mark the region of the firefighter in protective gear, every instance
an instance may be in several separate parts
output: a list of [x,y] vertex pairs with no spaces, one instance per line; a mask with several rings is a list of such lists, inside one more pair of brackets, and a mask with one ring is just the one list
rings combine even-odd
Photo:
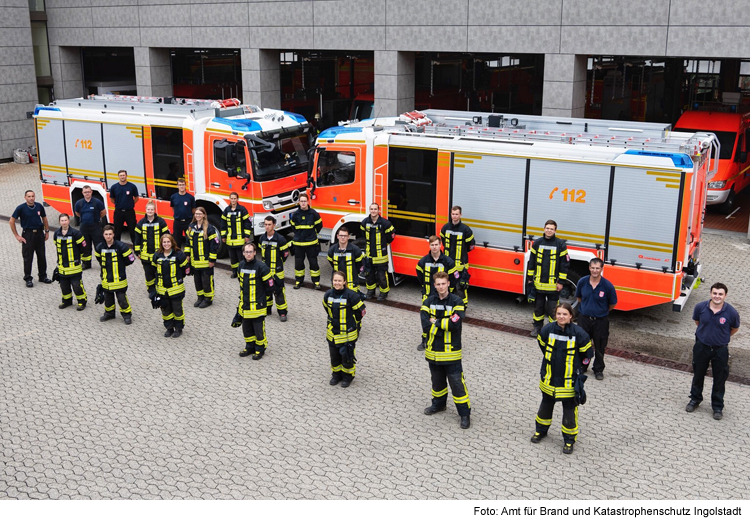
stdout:
[[160,299],[160,305],[163,322],[165,329],[164,337],[178,338],[182,334],[185,320],[183,302],[185,295],[184,279],[186,274],[189,259],[183,252],[178,249],[174,237],[170,234],[163,234],[158,250],[152,257],[151,263],[156,273],[155,293]]
[[143,267],[146,286],[149,294],[155,290],[156,272],[152,262],[153,255],[158,251],[161,243],[161,239],[163,235],[169,233],[166,221],[162,218],[157,216],[155,212],[156,208],[154,201],[149,201],[146,206],[146,215],[136,224],[135,233],[134,249],[136,256],[139,256]]
[[440,234],[445,250],[446,255],[455,261],[456,269],[460,275],[459,279],[455,284],[456,288],[455,293],[464,299],[464,305],[468,304],[469,266],[468,259],[468,253],[474,249],[475,245],[473,230],[462,222],[462,208],[454,205],[451,209],[451,222],[445,224],[442,228]]
[[542,392],[542,400],[536,418],[536,432],[531,439],[531,443],[538,443],[546,436],[551,425],[555,402],[559,400],[563,406],[562,432],[564,440],[563,453],[568,454],[572,453],[578,432],[578,407],[575,397],[575,384],[578,377],[582,375],[582,368],[588,365],[594,353],[589,335],[573,322],[573,310],[569,303],[564,303],[557,307],[555,312],[556,322],[547,324],[539,333],[537,340],[543,355],[540,371],[540,380],[539,387]]
[[261,258],[273,273],[274,283],[274,287],[267,292],[267,315],[271,314],[275,297],[276,306],[281,322],[287,322],[288,305],[285,294],[284,280],[285,276],[284,267],[284,263],[288,257],[291,244],[285,237],[275,231],[276,220],[274,216],[269,215],[264,220],[264,227],[266,232],[261,236],[259,242],[261,253]]
[[367,272],[366,279],[367,299],[373,298],[375,294],[375,287],[379,287],[379,295],[377,300],[382,301],[386,299],[389,292],[388,265],[389,260],[388,247],[395,238],[395,230],[390,221],[380,216],[380,206],[374,202],[369,208],[370,215],[361,221],[361,226],[366,238],[366,248],[365,255],[369,262],[369,267],[366,263],[365,268]]
[[126,325],[130,325],[132,321],[132,310],[126,294],[128,285],[125,268],[135,261],[135,256],[129,246],[119,240],[115,240],[115,228],[111,225],[106,225],[103,231],[104,242],[100,243],[95,250],[95,257],[101,266],[101,285],[103,289],[104,297],[105,313],[99,318],[102,322],[115,318],[115,297],[120,307],[120,312]]
[[311,279],[316,289],[321,289],[320,282],[320,268],[317,260],[320,250],[320,245],[318,239],[318,234],[321,230],[323,225],[320,215],[313,209],[309,207],[309,200],[307,194],[302,194],[299,199],[299,209],[290,214],[290,223],[294,230],[294,237],[293,242],[295,261],[295,284],[294,289],[299,289],[304,282],[305,270],[305,256],[309,262]]
[[363,269],[363,263],[364,257],[362,252],[359,247],[349,241],[350,234],[347,227],[341,226],[336,234],[338,244],[331,244],[327,255],[327,259],[332,267],[333,271],[341,271],[345,276],[347,287],[358,292],[359,292],[359,274]]
[[186,245],[185,250],[190,259],[190,263],[193,274],[196,291],[198,297],[193,307],[206,308],[212,304],[214,296],[214,266],[220,246],[220,235],[216,228],[209,223],[204,207],[197,207],[194,214],[194,221],[189,226],[186,232]]
[[366,310],[360,294],[348,287],[346,275],[341,271],[334,271],[332,279],[333,287],[324,294],[323,304],[328,316],[327,332],[326,334],[331,362],[332,377],[330,381],[330,385],[337,385],[340,381],[342,389],[348,387],[354,379],[356,372],[356,358],[355,345],[358,338],[359,329]]
[[554,321],[555,309],[559,300],[559,293],[567,279],[569,264],[568,250],[565,241],[556,237],[557,223],[553,220],[548,220],[544,227],[544,236],[534,241],[531,248],[528,262],[527,275],[527,282],[534,286],[535,294],[533,320],[534,329],[531,333],[531,337],[536,337],[544,324],[545,313],[550,323]]
[[[440,238],[434,235],[429,238],[430,252],[419,261],[416,267],[417,278],[422,290],[422,302],[424,302],[433,291],[433,278],[436,273],[443,272],[449,276],[450,291],[454,292],[460,274],[455,265],[454,261],[442,252]],[[428,334],[423,333],[421,342],[416,349],[419,351],[424,351]]]
[[471,405],[461,363],[462,355],[461,333],[465,307],[461,298],[449,291],[449,279],[447,273],[439,272],[434,275],[434,290],[422,304],[420,313],[423,332],[428,335],[425,350],[425,357],[429,365],[432,382],[432,405],[424,409],[424,414],[431,415],[445,410],[449,384],[460,419],[460,428],[465,429],[470,427]]
[[249,218],[249,214],[246,208],[238,203],[238,193],[232,192],[229,197],[230,199],[230,205],[225,208],[222,214],[221,233],[221,239],[226,244],[230,258],[231,270],[231,278],[237,278],[237,268],[240,262],[243,258],[242,253],[242,249],[245,243],[249,242],[252,235],[252,228]]
[[260,360],[265,353],[268,344],[265,329],[265,319],[267,312],[266,300],[270,291],[274,288],[273,271],[261,260],[256,258],[256,247],[254,243],[246,243],[243,249],[243,260],[238,267],[238,276],[240,287],[239,305],[237,313],[242,319],[242,329],[245,342],[245,349],[239,353],[240,358],[252,355],[253,360]]
[[59,216],[60,228],[54,233],[53,238],[55,244],[57,257],[57,268],[62,295],[62,301],[58,308],[63,309],[73,304],[73,293],[74,291],[78,305],[77,310],[81,311],[85,309],[87,302],[87,295],[82,280],[82,260],[87,244],[83,234],[70,226],[70,216],[64,213]]

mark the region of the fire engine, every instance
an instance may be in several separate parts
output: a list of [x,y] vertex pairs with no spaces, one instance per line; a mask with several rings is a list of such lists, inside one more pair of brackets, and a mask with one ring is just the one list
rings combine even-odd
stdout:
[[129,180],[137,186],[141,197],[136,206],[137,213],[144,214],[147,199],[155,200],[158,215],[166,219],[171,228],[173,219],[170,198],[177,190],[177,178],[185,178],[189,192],[195,195],[196,205],[206,208],[210,222],[218,227],[223,209],[229,204],[229,193],[235,192],[252,217],[254,235],[263,233],[263,219],[269,215],[275,216],[279,230],[289,227],[289,214],[295,208],[300,194],[306,187],[309,149],[312,144],[312,128],[302,115],[243,104],[237,98],[222,101],[128,96],[105,95],[79,99],[59,100],[47,106],[37,105],[34,114],[43,199],[58,211],[72,214],[72,207],[82,196],[82,187],[88,184],[107,207],[107,216],[111,219],[113,204],[108,199],[109,186],[118,182],[117,171],[125,169]]
[[675,133],[669,125],[581,119],[427,110],[389,118],[372,119],[328,129],[318,136],[311,174],[312,205],[323,217],[325,235],[332,239],[343,224],[360,240],[359,222],[366,216],[369,202],[379,203],[398,233],[390,248],[390,272],[399,275],[415,275],[416,262],[429,251],[427,239],[449,221],[452,205],[463,206],[463,221],[474,230],[477,247],[470,255],[471,285],[522,294],[525,288],[525,269],[532,240],[542,235],[546,219],[555,219],[559,225],[558,236],[567,240],[571,262],[570,284],[563,289],[562,298],[573,298],[577,277],[587,274],[589,259],[599,257],[606,261],[605,275],[617,287],[619,310],[630,310],[671,302],[677,312],[683,307],[701,268],[699,259],[707,183],[716,171],[720,146],[715,135],[708,133]]

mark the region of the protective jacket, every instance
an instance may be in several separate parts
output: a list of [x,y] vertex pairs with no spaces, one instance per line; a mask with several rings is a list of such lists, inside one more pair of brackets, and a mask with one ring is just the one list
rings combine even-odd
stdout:
[[86,246],[85,237],[77,230],[73,228],[69,228],[66,235],[62,235],[62,227],[54,232],[53,238],[56,248],[58,273],[63,276],[73,275],[82,272],[82,258],[83,250]]
[[185,248],[190,257],[190,265],[195,268],[200,269],[209,267],[209,262],[215,262],[220,246],[220,241],[219,234],[216,228],[209,223],[207,231],[205,234],[203,228],[199,226],[195,223],[191,223],[186,231]]
[[166,221],[162,218],[155,215],[152,221],[149,221],[147,217],[142,218],[137,224],[135,230],[136,234],[134,244],[134,249],[136,253],[140,253],[141,260],[147,261],[151,261],[153,256],[159,249],[162,235],[169,233]]
[[361,221],[361,226],[366,236],[366,256],[371,259],[373,264],[384,264],[388,262],[388,246],[395,238],[395,230],[391,222],[381,216],[380,215],[374,223],[369,215]]
[[[465,307],[462,299],[456,295],[450,293],[442,300],[436,290],[424,300],[420,311],[423,333],[427,335],[427,341],[425,347],[425,356],[428,361],[433,361],[437,363],[443,363],[459,361],[462,357],[462,346],[461,342],[462,322],[465,312]],[[431,318],[437,319],[434,323],[429,322]]]
[[359,293],[347,288],[337,290],[332,288],[324,294],[323,305],[328,315],[327,340],[337,345],[355,341],[358,337],[358,329],[365,312],[365,305]]
[[155,253],[152,258],[152,262],[156,269],[157,278],[156,283],[156,290],[159,295],[166,295],[170,297],[175,297],[185,292],[184,280],[185,274],[185,270],[188,265],[188,259],[182,251],[178,250],[174,250],[167,256],[162,252]]
[[238,309],[239,315],[243,318],[255,318],[267,315],[267,304],[266,300],[267,292],[271,292],[273,287],[273,273],[267,265],[261,260],[255,258],[249,262],[245,259],[238,265],[238,278],[240,285],[240,299]]
[[290,215],[290,223],[294,230],[294,244],[297,246],[306,246],[313,245],[318,243],[318,234],[321,230],[323,226],[322,220],[319,214],[311,207],[306,210],[298,209]]
[[346,282],[348,287],[355,290],[359,289],[359,282],[358,277],[363,267],[363,254],[359,247],[352,243],[348,243],[345,249],[341,249],[338,243],[330,245],[327,255],[327,259],[331,265],[334,271],[342,271],[346,276]]
[[451,221],[442,227],[440,234],[446,255],[453,259],[456,265],[457,271],[462,271],[468,266],[468,253],[474,249],[475,243],[473,232],[470,227],[466,226],[463,222],[459,222],[456,226]]
[[259,238],[260,253],[263,261],[274,273],[277,279],[284,279],[284,263],[288,257],[291,244],[284,236],[275,231],[274,234],[270,239],[266,232]]
[[101,268],[101,284],[104,289],[109,290],[119,290],[127,287],[126,267],[135,261],[135,257],[130,247],[121,241],[117,240],[113,240],[112,246],[108,246],[106,241],[99,244],[95,250],[95,257],[99,261]]
[[430,252],[418,262],[416,267],[417,277],[422,289],[423,300],[432,293],[433,289],[434,275],[439,272],[446,272],[449,276],[451,292],[455,287],[460,274],[456,267],[454,260],[443,253],[441,253],[437,260],[434,260]]
[[539,332],[537,339],[543,354],[543,359],[540,370],[540,388],[543,392],[556,398],[571,398],[575,396],[574,384],[584,359],[590,359],[593,354],[593,349],[589,335],[578,326],[572,323],[566,325],[564,329],[559,326],[557,322],[546,324]]
[[569,256],[565,240],[555,237],[548,239],[541,237],[533,242],[527,268],[527,280],[532,280],[537,291],[557,291],[556,284],[567,279],[567,274],[569,267]]
[[232,210],[231,206],[227,206],[222,214],[221,231],[221,238],[226,240],[227,246],[242,246],[245,242],[245,238],[252,238],[252,230],[249,219],[249,214],[247,210],[244,206],[238,204],[236,208]]

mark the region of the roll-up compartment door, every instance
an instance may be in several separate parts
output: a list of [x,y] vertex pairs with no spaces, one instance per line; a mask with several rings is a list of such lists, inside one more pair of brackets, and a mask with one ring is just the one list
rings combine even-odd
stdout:
[[569,162],[541,160],[531,160],[529,179],[527,225],[527,234],[536,237],[543,236],[544,223],[550,219],[555,220],[558,225],[557,235],[572,245],[584,247],[603,247],[605,242],[606,224],[611,166]]
[[509,158],[471,153],[455,152],[453,161],[452,205],[460,205],[463,210],[463,222],[472,228],[477,244],[510,249],[523,247],[523,224],[524,200],[527,160],[520,158]]
[[64,125],[62,120],[42,118],[36,118],[36,126],[38,146],[38,153],[41,175],[43,183],[61,185],[69,185],[64,138]]
[[135,125],[103,124],[104,150],[107,171],[106,175],[108,187],[118,182],[118,171],[126,170],[128,174],[128,181],[136,185],[140,196],[145,196],[147,192],[145,181],[145,175],[143,145],[143,127]]
[[674,266],[675,232],[680,206],[680,190],[684,173],[633,168],[617,167],[615,171],[611,215],[609,247],[606,259],[615,261],[617,265],[640,265],[641,267],[662,270],[664,266],[671,271]]
[[69,174],[73,177],[88,180],[104,181],[104,162],[103,157],[101,124],[97,123],[77,121],[65,121],[65,141]]

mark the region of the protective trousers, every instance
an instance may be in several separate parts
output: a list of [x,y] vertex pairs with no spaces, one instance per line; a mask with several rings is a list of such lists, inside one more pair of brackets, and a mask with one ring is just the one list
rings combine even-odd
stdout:
[[274,299],[277,309],[279,315],[287,314],[288,306],[285,294],[284,280],[277,275],[274,275],[274,285],[273,290],[267,292],[266,300],[267,308],[267,312],[270,316],[273,307]]
[[199,298],[203,297],[211,302],[214,297],[214,268],[210,267],[206,268],[193,268],[194,281],[197,294]]
[[265,331],[265,316],[250,318],[243,318],[242,327],[245,344],[245,350],[247,351],[261,356],[265,353],[267,345],[267,337]]
[[[578,425],[578,407],[573,398],[561,398],[563,408],[562,431],[563,436],[566,443],[574,443],[579,430]],[[536,432],[546,435],[551,425],[554,407],[556,401],[555,397],[542,392],[542,400],[536,418]]]
[[90,267],[92,260],[92,251],[103,241],[102,228],[100,223],[90,224],[80,224],[80,232],[84,237],[86,244],[82,251],[81,258],[84,268]]
[[156,269],[151,261],[141,260],[143,268],[145,278],[145,282],[147,289],[149,293],[155,289],[156,277]]
[[112,290],[104,289],[105,309],[105,313],[111,313],[114,317],[115,307],[115,296],[120,307],[121,314],[128,314],[133,313],[126,294],[127,288],[116,290]]
[[[356,364],[353,362],[344,362],[340,350],[340,346],[330,341],[328,341],[329,352],[331,361],[331,369],[333,373],[333,378],[340,380],[347,380],[351,381],[355,376],[356,372]],[[353,353],[356,357],[356,348]]]
[[447,403],[448,385],[450,385],[454,403],[460,416],[469,416],[471,409],[470,401],[467,387],[465,381],[461,361],[446,363],[439,363],[428,361],[432,383],[432,403],[433,407],[445,407]]
[[243,253],[243,246],[233,246],[227,245],[227,250],[229,254],[231,268],[233,272],[236,272],[239,264],[242,260],[244,258]]
[[184,328],[184,321],[185,319],[183,305],[184,293],[174,296],[170,296],[162,299],[161,310],[164,327],[167,329],[177,328],[181,329]]
[[387,262],[382,264],[372,264],[369,269],[366,276],[366,287],[369,294],[374,294],[374,291],[377,285],[381,293],[386,294],[390,291],[388,275],[388,266]]
[[578,323],[581,328],[588,333],[591,338],[595,353],[595,357],[592,369],[594,373],[603,372],[605,367],[604,356],[608,341],[609,331],[609,322],[608,317],[598,318],[593,318],[583,315],[578,316]]
[[68,305],[72,305],[73,292],[75,292],[76,299],[79,305],[81,304],[85,304],[87,300],[87,295],[82,280],[82,273],[77,273],[77,274],[65,276],[60,275],[59,280],[62,293],[62,302]]
[[36,253],[37,260],[38,276],[40,281],[44,280],[47,276],[47,268],[44,233],[43,229],[29,230],[22,230],[22,237],[27,241],[22,246],[22,255],[24,263],[24,280],[28,281],[32,279],[31,271],[34,257]]
[[177,244],[179,248],[184,248],[185,238],[185,232],[190,223],[190,219],[186,220],[175,219],[173,224],[174,230],[174,237]]
[[115,240],[121,240],[121,236],[124,230],[125,224],[127,224],[130,237],[131,244],[135,244],[136,213],[134,209],[129,209],[125,210],[116,208],[114,212],[113,223],[115,230]]
[[713,411],[723,411],[724,403],[725,383],[729,374],[729,366],[728,362],[729,356],[727,346],[711,347],[697,340],[693,348],[693,366],[694,374],[692,382],[690,399],[699,403],[704,399],[702,395],[705,376],[710,363],[714,377],[711,395],[711,403]]
[[[559,301],[559,292],[548,292],[537,290],[534,304],[533,321],[533,325],[539,329],[540,329],[548,322],[555,322],[555,311]],[[547,321],[545,321],[545,314],[547,317]]]
[[306,246],[295,245],[295,281],[296,285],[300,285],[304,282],[305,272],[305,256],[309,263],[311,280],[316,285],[320,283],[320,270],[318,262],[318,256],[320,252],[320,247],[318,243]]

